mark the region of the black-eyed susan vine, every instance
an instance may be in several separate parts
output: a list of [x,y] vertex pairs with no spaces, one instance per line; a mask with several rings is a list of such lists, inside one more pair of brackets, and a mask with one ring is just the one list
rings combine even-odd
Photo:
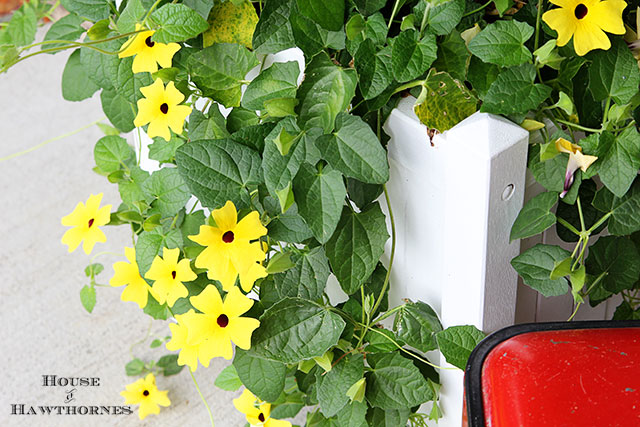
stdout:
[[[243,392],[233,403],[251,425],[283,427],[306,406],[308,426],[423,426],[440,417],[437,370],[424,354],[438,349],[459,369],[483,334],[469,325],[443,329],[434,311],[426,303],[409,301],[391,308],[388,298],[395,245],[394,218],[390,236],[377,198],[388,197],[384,183],[389,179],[383,124],[401,96],[416,96],[415,112],[432,133],[445,131],[477,110],[503,115],[542,137],[530,145],[529,169],[546,191],[527,203],[512,228],[512,239],[533,236],[555,225],[560,238],[575,243],[573,253],[555,245],[536,245],[511,262],[527,284],[547,296],[571,292],[578,308],[587,298],[593,306],[618,293],[624,298],[614,318],[640,318],[640,180],[640,136],[635,122],[640,114],[638,4],[619,0],[559,1],[385,0],[218,0],[214,2],[127,0],[121,2],[62,0],[68,14],[51,25],[42,41],[34,43],[36,27],[55,8],[38,0],[26,3],[8,23],[0,23],[0,72],[31,56],[73,49],[62,76],[62,96],[79,102],[99,92],[104,112],[113,126],[101,125],[107,134],[94,145],[95,171],[117,186],[123,203],[100,207],[102,194],[92,195],[61,221],[68,228],[62,240],[72,251],[82,244],[87,255],[106,238],[104,226],[129,226],[134,246],[125,248],[108,284],[122,288],[122,300],[135,303],[153,318],[168,320],[168,335],[149,344],[173,352],[156,360],[133,359],[125,366],[128,374],[141,377],[122,392],[128,404],[139,404],[140,419],[170,404],[168,394],[155,386],[155,374],[172,375],[187,365],[189,373],[221,359],[234,359],[215,381],[216,387]],[[165,166],[152,174],[140,168],[140,157],[120,134],[138,129],[153,138],[148,155]],[[89,312],[96,305],[96,278],[104,268],[92,258],[86,272],[91,284],[82,287],[81,300]],[[295,46],[305,54],[303,72],[296,61],[274,62],[264,58]],[[332,305],[325,290],[330,274],[334,274],[349,300]],[[387,266],[379,261],[389,237],[393,241]],[[606,226],[609,235],[593,242]]]

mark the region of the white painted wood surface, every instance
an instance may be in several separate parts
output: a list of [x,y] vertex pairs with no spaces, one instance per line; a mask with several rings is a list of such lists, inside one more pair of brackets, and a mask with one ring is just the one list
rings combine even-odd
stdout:
[[[402,298],[421,300],[431,305],[439,314],[445,327],[470,323],[488,333],[513,323],[515,314],[517,276],[508,262],[519,253],[519,242],[509,243],[509,230],[522,205],[524,194],[528,132],[506,120],[492,115],[476,113],[446,133],[436,136],[431,145],[426,131],[413,112],[414,98],[405,98],[391,114],[384,128],[391,137],[388,147],[391,177],[387,185],[395,218],[397,233],[396,255],[391,277],[391,305],[399,304]],[[462,411],[463,373],[459,370],[441,370],[441,407],[445,415],[438,425],[445,427],[460,427]],[[428,354],[433,361],[448,367],[444,358],[439,360],[437,354]],[[389,257],[390,241],[385,255]]]

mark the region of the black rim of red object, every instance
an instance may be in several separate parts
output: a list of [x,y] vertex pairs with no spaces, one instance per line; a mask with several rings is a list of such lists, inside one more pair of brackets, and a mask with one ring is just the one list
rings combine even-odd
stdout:
[[468,427],[485,427],[484,407],[482,397],[482,369],[485,359],[494,347],[506,340],[521,334],[533,332],[560,330],[598,329],[613,328],[640,327],[640,320],[631,321],[586,321],[564,322],[534,323],[516,325],[507,327],[495,332],[484,339],[472,352],[467,363],[465,374],[465,390],[468,420]]

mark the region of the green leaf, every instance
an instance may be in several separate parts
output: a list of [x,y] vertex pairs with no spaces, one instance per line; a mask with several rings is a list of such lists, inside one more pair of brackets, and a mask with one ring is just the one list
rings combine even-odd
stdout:
[[[110,90],[115,93],[113,84],[117,81],[117,71],[121,60],[115,55],[106,55],[83,46],[81,49],[81,62],[87,71],[89,78],[91,78],[95,84],[104,89]],[[117,40],[100,43],[101,49],[112,51],[117,51],[121,48]]]
[[316,371],[316,390],[321,412],[327,417],[332,417],[345,407],[349,401],[347,394],[348,388],[364,376],[364,362],[361,354],[355,354],[344,358],[333,367],[330,371],[325,373],[320,371]]
[[125,369],[126,375],[131,376],[135,376],[139,375],[143,373],[145,369],[145,365],[143,361],[137,358],[135,358],[129,362],[125,365]]
[[133,123],[135,116],[132,104],[125,98],[112,89],[104,89],[101,94],[101,99],[102,107],[107,117],[114,126],[123,133],[129,132],[135,128]]
[[610,96],[617,104],[622,105],[628,103],[631,99],[638,91],[638,86],[640,83],[640,72],[638,68],[637,63],[626,43],[620,38],[614,38],[610,49],[606,51],[602,50],[596,50],[591,55],[593,61],[589,67],[589,87],[596,101],[601,101]]
[[249,352],[236,348],[236,353],[234,358],[233,365],[237,369],[238,376],[244,385],[253,393],[262,400],[272,402],[278,399],[284,388],[286,371],[286,367],[283,363],[276,361],[263,359],[259,357],[255,357],[253,349]]
[[346,194],[346,189],[344,185],[342,175],[337,171],[327,167],[320,171],[305,162],[300,168],[294,180],[294,189],[295,199],[299,208],[299,212],[313,233],[314,237],[321,243],[326,243],[332,235],[340,219],[340,215]]
[[367,413],[367,419],[370,426],[383,427],[389,427],[406,426],[411,412],[409,408],[398,409],[396,410],[387,409],[383,410],[379,408],[370,408]]
[[62,76],[62,94],[64,99],[68,101],[81,101],[91,97],[99,88],[89,77],[87,71],[81,63],[80,56],[80,50],[76,49],[69,57],[64,69]]
[[357,78],[354,69],[344,69],[333,64],[325,53],[315,56],[305,71],[305,78],[298,91],[297,95],[300,102],[298,106],[299,124],[305,128],[320,127],[327,133],[333,129],[335,117],[341,112],[347,109],[355,93]]
[[89,39],[94,41],[99,40],[103,40],[113,31],[110,27],[111,22],[107,19],[104,19],[97,22],[93,25],[87,31],[87,35]]
[[94,159],[97,166],[103,173],[108,174],[119,170],[123,167],[126,167],[126,163],[131,159],[135,159],[135,154],[133,148],[127,144],[127,140],[117,135],[102,137],[96,144],[94,148]]
[[553,280],[549,277],[555,266],[556,262],[560,262],[570,256],[569,252],[557,246],[538,244],[513,259],[511,263],[514,268],[523,279],[524,283],[536,290],[546,297],[562,295],[566,293],[568,284],[566,278],[560,278]]
[[377,51],[374,41],[370,39],[365,39],[360,45],[354,57],[355,68],[358,74],[360,89],[364,99],[372,99],[381,94],[394,81],[391,56],[391,48],[387,47],[379,51]]
[[150,347],[151,348],[155,348],[160,347],[163,343],[164,342],[159,339],[155,339],[151,342]]
[[439,71],[446,72],[456,79],[462,81],[466,80],[467,69],[467,65],[470,59],[475,57],[470,55],[466,45],[459,32],[455,30],[443,38],[438,44],[437,55],[437,59],[433,62],[432,67]]
[[275,274],[272,281],[264,282],[260,290],[260,299],[267,306],[274,304],[286,297],[298,297],[310,300],[315,300],[321,297],[324,292],[327,280],[330,273],[328,261],[323,248],[319,246],[294,258],[295,263],[293,267],[282,273]]
[[164,376],[169,376],[178,374],[184,367],[184,365],[178,365],[177,361],[179,356],[176,354],[170,354],[161,357],[157,362],[156,366],[162,367],[162,372]]
[[329,348],[336,345],[346,323],[338,315],[313,302],[299,298],[286,298],[266,310],[260,319],[261,325],[253,334],[251,353],[259,357],[286,363],[293,363],[323,355]]
[[183,145],[176,151],[176,159],[178,170],[184,179],[191,192],[199,199],[204,206],[214,209],[223,206],[227,200],[233,201],[237,208],[249,207],[249,199],[248,186],[258,184],[260,180],[260,167],[261,161],[257,152],[230,139],[221,139],[219,140],[202,140]]
[[615,138],[605,138],[601,136],[599,140],[597,153],[598,159],[594,165],[604,185],[617,196],[621,197],[626,194],[635,178],[637,177],[640,166],[640,135],[634,126],[625,130]]
[[494,64],[486,63],[473,55],[469,63],[467,79],[471,84],[473,88],[481,98],[485,97],[491,85],[496,79],[500,72],[500,67]]
[[288,192],[291,182],[298,172],[300,165],[304,162],[306,155],[306,147],[304,141],[300,138],[292,135],[298,135],[300,131],[293,118],[288,118],[280,121],[270,134],[265,139],[265,145],[263,153],[263,170],[265,183],[270,193],[274,196],[285,188]]
[[[76,41],[86,30],[81,25],[85,20],[74,14],[70,14],[63,17],[51,25],[44,38],[44,41],[61,40]],[[53,43],[51,44],[46,44],[41,46],[41,49],[49,49],[64,46],[64,43]]]
[[270,259],[268,264],[266,270],[268,274],[273,274],[280,273],[286,271],[290,269],[295,265],[291,258],[291,252],[278,252]]
[[359,12],[363,14],[365,17],[373,14],[384,7],[386,3],[386,0],[354,0],[354,3]]
[[205,96],[210,96],[215,100],[227,107],[236,107],[240,105],[241,93],[241,87],[248,72],[258,63],[255,54],[241,45],[224,43],[218,43],[194,53],[187,59],[187,66],[194,83],[204,92]]
[[149,214],[158,213],[165,217],[174,216],[179,210],[183,208],[191,196],[189,190],[179,172],[176,168],[163,168],[152,173],[151,177],[144,182],[142,189],[144,192],[153,198],[152,203],[152,209]]
[[141,22],[146,12],[145,8],[142,4],[141,0],[128,0],[125,8],[117,19],[116,26],[119,32],[122,34],[135,31],[135,23]]
[[225,118],[220,112],[218,106],[214,104],[208,111],[207,116],[195,108],[189,116],[188,129],[189,133],[188,133],[190,141],[195,141],[205,139],[220,139],[228,137],[230,135],[226,128]]
[[356,382],[348,389],[346,394],[350,398],[351,402],[358,402],[362,403],[364,399],[366,387],[366,378],[362,378]]
[[367,184],[351,178],[347,178],[347,190],[350,200],[352,201],[361,209],[378,198],[383,193],[383,187],[378,184]]
[[398,337],[407,344],[421,351],[426,352],[436,349],[435,334],[443,329],[437,315],[431,307],[425,303],[419,301],[406,303],[396,314],[395,323]]
[[215,43],[237,43],[252,49],[252,38],[257,23],[259,19],[256,10],[253,5],[249,0],[235,0],[237,1],[216,2],[208,17],[208,21],[210,25],[209,29],[203,33],[203,47],[208,47]]
[[287,395],[282,395],[277,401],[273,403],[270,417],[276,419],[295,418],[305,405],[303,398],[304,395],[301,392],[297,391]]
[[142,185],[150,176],[148,172],[144,171],[137,166],[133,166],[131,169],[130,176],[131,181],[118,183],[119,192],[123,202],[131,208],[139,209],[137,204],[142,203],[146,205],[147,199],[151,199],[142,190]]
[[409,360],[403,357],[397,352],[391,353],[382,353],[369,355],[366,359],[372,370],[367,375],[367,385],[366,396],[369,403],[373,406],[384,410],[403,409],[419,405],[433,399],[434,395],[426,380],[415,365]]
[[[227,130],[232,133],[240,132],[244,131],[245,132],[257,125],[259,125],[260,121],[256,113],[257,112],[247,110],[240,107],[236,107],[227,115],[226,124]],[[272,123],[266,123],[262,125],[272,125]]]
[[536,196],[526,203],[518,215],[512,227],[510,237],[510,241],[530,237],[541,233],[552,226],[556,223],[556,217],[551,211],[552,207],[558,202],[558,194],[554,192],[544,192]]
[[149,73],[133,73],[132,67],[133,61],[132,56],[127,58],[123,58],[118,64],[116,79],[113,84],[119,94],[132,104],[134,104],[140,99],[145,98],[140,91],[140,88],[151,85],[153,82]]
[[182,243],[181,232],[177,229],[173,229],[165,235],[160,231],[160,227],[150,231],[144,231],[139,235],[135,245],[136,259],[141,276],[144,276],[150,267],[154,258],[159,255],[162,255],[162,251],[164,247],[171,249],[180,247]]
[[89,265],[84,270],[87,277],[96,276],[101,273],[104,269],[103,265],[99,263],[93,263]]
[[588,273],[597,276],[604,273],[605,275],[600,283],[608,292],[617,293],[627,289],[632,289],[636,283],[640,278],[640,256],[636,247],[630,239],[623,237],[605,236],[598,239],[595,244],[589,247],[589,255],[585,263]]
[[[427,29],[434,34],[439,35],[448,35],[458,24],[462,18],[465,10],[466,4],[464,0],[449,0],[436,5],[429,9],[427,20]],[[425,2],[421,2],[420,5],[427,3]]]
[[484,61],[506,67],[519,65],[532,60],[532,56],[530,51],[525,46],[525,42],[533,35],[534,31],[533,27],[523,22],[512,20],[507,21],[497,21],[488,25],[475,37],[471,41],[468,46],[471,53]]
[[12,15],[6,30],[12,44],[16,46],[24,46],[33,42],[36,34],[37,24],[37,17],[31,3],[25,3],[16,11]]
[[392,59],[393,75],[398,82],[402,83],[418,77],[425,73],[436,58],[437,54],[437,47],[435,37],[429,33],[421,39],[419,32],[413,29],[409,29],[400,33],[394,40],[392,50]]
[[460,81],[453,79],[450,75],[445,72],[440,72],[436,73],[430,73],[424,84],[421,94],[416,102],[414,110],[421,122],[431,129],[436,129],[441,132],[448,130],[464,119],[477,111],[477,99]]
[[96,303],[96,292],[94,286],[85,285],[80,292],[80,299],[83,306],[87,311],[87,312],[91,313]]
[[549,191],[555,192],[559,192],[563,191],[564,185],[564,179],[568,158],[568,154],[564,153],[559,154],[548,160],[541,161],[540,150],[540,145],[531,145],[529,152],[529,161],[528,166],[536,180],[540,184]]
[[520,114],[537,108],[541,102],[548,98],[551,93],[551,87],[541,84],[534,84],[535,74],[535,67],[531,64],[524,64],[518,66],[509,68],[499,74],[495,81],[492,83],[485,97],[480,111],[496,114]]
[[166,4],[152,13],[151,18],[159,25],[152,37],[152,41],[163,43],[178,42],[187,40],[195,37],[204,31],[209,27],[207,21],[194,10],[182,4]]
[[332,31],[337,31],[341,29],[344,22],[345,4],[345,0],[297,0],[297,4],[300,11],[303,15],[315,22],[325,29]]
[[295,4],[295,0],[267,0],[264,6],[254,33],[252,45],[257,54],[275,53],[295,46],[295,41],[289,19],[292,8]]
[[223,369],[220,373],[216,379],[214,383],[215,386],[226,391],[235,391],[239,389],[243,384],[239,377],[236,369],[234,365],[230,365]]
[[386,221],[378,203],[373,203],[360,212],[356,213],[345,207],[335,233],[325,246],[332,270],[338,279],[343,290],[349,295],[355,292],[373,272],[384,249],[384,245],[389,237],[386,226]]
[[154,319],[159,320],[166,320],[170,315],[168,308],[166,304],[167,303],[160,305],[150,293],[147,304],[143,310],[144,313],[150,316]]
[[636,179],[628,193],[624,196],[620,198],[617,197],[606,188],[602,188],[597,192],[593,202],[593,206],[602,212],[606,213],[611,212],[611,215],[608,220],[608,230],[610,234],[620,236],[628,235],[639,230],[640,230],[640,217],[637,212],[640,212],[640,180]]
[[368,331],[365,336],[365,340],[368,344],[365,350],[370,353],[382,353],[391,352],[397,350],[398,348],[393,341],[398,342],[401,346],[401,340],[390,330],[374,327],[373,330]]
[[473,349],[484,339],[485,335],[474,326],[468,325],[456,326],[450,327],[436,334],[437,342],[440,350],[444,356],[447,362],[465,371],[467,361]]
[[108,18],[109,16],[109,7],[106,1],[102,0],[61,0],[62,6],[68,11],[76,14],[93,22]]
[[298,213],[297,205],[295,204],[284,213],[279,215],[267,225],[268,233],[269,236],[277,241],[281,241],[293,243],[297,243],[305,240],[311,238],[313,234],[302,217]]
[[213,2],[210,2],[206,0],[184,0],[183,3],[184,4],[197,12],[201,16],[206,20],[209,15],[209,13],[213,6]]
[[336,169],[348,177],[354,178],[364,182],[381,184],[386,182],[389,178],[389,167],[387,162],[386,153],[380,142],[369,126],[359,117],[345,113],[339,113],[335,122],[336,130],[330,135],[325,135],[317,140],[316,145],[324,158]]
[[248,86],[242,98],[242,106],[247,109],[252,110],[262,110],[266,101],[278,98],[295,98],[297,87],[297,80],[300,72],[298,63],[295,61],[280,63],[275,63],[265,70],[260,73]]
[[161,163],[172,163],[175,159],[175,153],[179,147],[183,145],[186,141],[172,134],[172,138],[168,141],[161,137],[157,137],[153,139],[154,142],[149,147],[149,158],[157,161]]
[[317,23],[297,11],[291,14],[290,20],[294,37],[296,44],[304,53],[307,58],[311,58],[321,51],[331,49],[340,50],[345,48],[345,43],[346,33],[341,29],[338,31],[330,31],[322,27]]

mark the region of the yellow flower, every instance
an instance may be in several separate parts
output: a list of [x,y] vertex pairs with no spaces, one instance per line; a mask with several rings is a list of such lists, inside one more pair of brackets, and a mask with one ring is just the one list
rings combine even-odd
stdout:
[[168,391],[161,391],[157,389],[155,382],[155,376],[150,372],[144,379],[140,379],[131,384],[127,385],[125,391],[119,392],[125,399],[125,404],[139,404],[139,417],[142,421],[148,414],[158,414],[160,411],[159,405],[166,407],[171,403],[167,395]]
[[195,280],[197,276],[191,269],[188,259],[183,259],[178,262],[178,258],[180,253],[180,248],[171,249],[163,248],[163,257],[156,256],[144,278],[155,281],[151,289],[151,292],[155,299],[161,304],[167,303],[169,307],[174,305],[177,299],[188,296],[188,290],[182,283]]
[[190,318],[187,327],[188,331],[187,344],[192,345],[200,345],[200,355],[211,358],[216,357],[223,357],[228,360],[233,356],[232,343],[243,349],[248,350],[251,345],[251,334],[261,324],[257,319],[241,316],[253,306],[253,300],[243,295],[237,287],[233,287],[227,294],[223,302],[217,288],[213,285],[209,285],[199,295],[190,297],[191,304],[204,314],[197,314]]
[[614,34],[625,34],[625,29],[622,19],[622,13],[627,5],[624,0],[549,0],[554,4],[561,7],[544,12],[543,21],[558,33],[557,46],[565,46],[572,37],[576,53],[581,56],[594,49],[609,50],[611,43],[605,31]]
[[162,80],[158,78],[152,85],[144,87],[140,89],[145,98],[138,100],[138,112],[133,124],[138,127],[149,124],[147,132],[148,136],[152,138],[158,136],[163,138],[168,141],[171,137],[169,127],[175,134],[181,134],[186,117],[191,113],[192,108],[185,105],[178,105],[184,100],[184,96],[180,91],[176,89],[173,82],[169,82],[166,87],[163,85]]
[[85,204],[81,202],[77,204],[73,212],[61,219],[62,225],[73,227],[65,232],[61,240],[62,243],[68,245],[68,251],[73,252],[80,244],[84,240],[83,249],[86,254],[90,254],[93,248],[96,243],[106,241],[106,235],[97,227],[105,225],[110,221],[110,213],[111,205],[106,205],[101,208],[99,206],[103,196],[103,192],[97,195],[90,195]]
[[271,404],[263,402],[255,397],[248,389],[245,389],[240,397],[233,400],[234,405],[239,412],[245,414],[247,421],[252,425],[257,425],[267,427],[291,427],[291,423],[288,421],[274,419],[270,417],[270,410]]
[[[164,44],[152,41],[151,38],[155,31],[151,30],[138,33],[127,41],[123,46],[118,55],[121,58],[135,56],[132,67],[133,73],[146,72],[154,73],[158,71],[158,64],[164,68],[168,68],[172,66],[172,59],[175,53],[181,48],[179,44],[175,43]],[[136,30],[140,30],[141,26],[136,23]]]
[[129,263],[122,261],[117,262],[113,264],[114,274],[109,283],[111,286],[116,287],[127,285],[121,295],[121,301],[131,301],[137,303],[142,310],[147,304],[150,288],[146,281],[140,276],[139,269],[136,261],[134,248],[125,247],[125,255]]
[[209,363],[213,356],[206,353],[210,346],[203,346],[202,343],[191,345],[187,342],[188,330],[193,319],[202,315],[196,313],[193,309],[182,315],[176,315],[175,317],[178,323],[169,325],[172,335],[172,339],[166,344],[166,348],[170,351],[180,350],[179,356],[177,362],[180,365],[188,365],[192,371],[196,371],[198,364],[198,358],[203,366],[208,367]]
[[560,152],[569,154],[569,159],[565,176],[564,187],[563,191],[560,195],[560,197],[564,197],[569,190],[573,182],[575,173],[579,168],[584,172],[598,159],[596,156],[584,155],[581,147],[568,141],[563,138],[558,138],[555,143],[556,149]]
[[223,208],[211,212],[217,226],[213,227],[206,225],[200,226],[199,234],[188,238],[199,244],[207,247],[197,257],[195,263],[196,267],[207,269],[207,274],[209,279],[220,281],[225,291],[229,291],[233,287],[238,276],[242,287],[245,292],[249,292],[258,278],[267,277],[266,269],[259,263],[265,259],[265,253],[259,241],[253,241],[267,234],[266,228],[261,224],[258,212],[253,211],[237,223],[237,212],[233,203],[229,200]]

